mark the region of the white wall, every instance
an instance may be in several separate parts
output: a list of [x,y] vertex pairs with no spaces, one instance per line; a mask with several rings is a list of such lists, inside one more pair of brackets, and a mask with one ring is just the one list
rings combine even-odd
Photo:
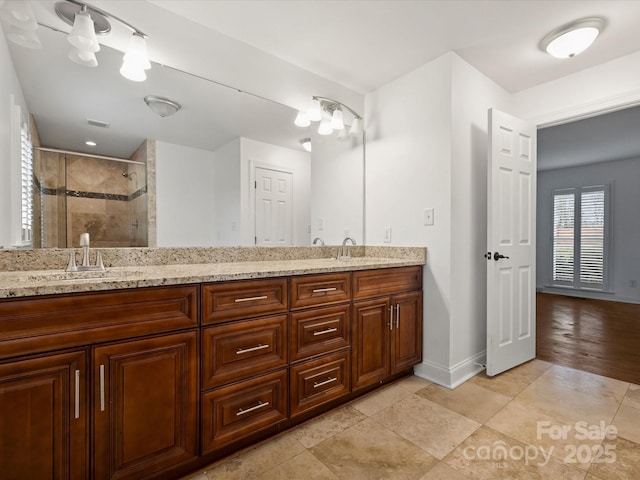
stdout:
[[11,246],[13,240],[10,226],[12,222],[12,186],[11,129],[11,106],[10,97],[13,96],[15,104],[20,106],[22,110],[22,115],[25,121],[28,117],[28,110],[17,78],[4,33],[2,24],[0,24],[0,65],[8,67],[0,69],[0,227],[0,246],[7,248]]
[[[584,297],[640,303],[640,288],[630,288],[630,280],[640,281],[640,249],[637,244],[640,237],[640,223],[638,219],[638,207],[640,203],[640,158],[600,163],[585,166],[542,171],[538,173],[537,208],[537,288],[546,291],[552,291]],[[551,246],[552,228],[552,191],[556,189],[592,185],[611,184],[610,211],[612,215],[610,225],[610,237],[612,241],[610,253],[610,287],[613,293],[602,293],[546,288],[551,282],[551,266],[552,250]]]
[[241,229],[242,218],[241,213],[241,148],[240,137],[214,151],[214,164],[213,189],[214,201],[215,245],[222,246],[236,246],[242,244]]
[[168,247],[211,246],[215,243],[213,210],[214,200],[213,194],[214,172],[213,152],[180,145],[156,141],[156,150],[157,246]]
[[336,135],[324,136],[312,132],[311,171],[311,239],[319,237],[328,245],[339,245],[347,235],[353,238],[359,245],[364,244],[363,233],[364,181],[358,181],[364,177],[364,158],[361,138],[338,141]]
[[[486,343],[486,261],[482,256],[486,246],[486,187],[487,110],[492,107],[509,111],[511,98],[508,93],[454,54],[449,53],[366,96],[367,125],[366,226],[367,244],[384,244],[384,227],[391,227],[393,245],[427,246],[428,252],[424,275],[424,361],[416,369],[417,373],[441,384],[451,386],[458,384],[479,370],[475,362],[482,362]],[[423,208],[434,207],[434,226],[423,226]]]
[[254,179],[254,166],[280,169],[286,171],[290,171],[293,175],[293,245],[308,245],[310,241],[310,200],[311,180],[310,155],[306,152],[286,148],[241,137],[241,214],[242,222],[241,229],[242,245],[253,245],[255,232],[255,191],[252,187]]
[[[446,54],[367,95],[366,100],[366,235],[368,245],[384,245],[384,228],[392,227],[392,245],[428,247],[427,263],[424,270],[424,358],[426,363],[446,368],[449,364],[450,351],[451,237],[451,54]],[[435,208],[435,224],[427,227],[422,224],[423,210],[426,206]]]

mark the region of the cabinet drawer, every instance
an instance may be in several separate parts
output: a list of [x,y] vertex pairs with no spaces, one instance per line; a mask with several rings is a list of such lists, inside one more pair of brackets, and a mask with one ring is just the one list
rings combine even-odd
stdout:
[[337,273],[335,274],[328,274],[304,276],[295,276],[291,278],[291,308],[295,309],[319,305],[324,305],[349,301],[351,298],[351,273]]
[[353,285],[354,293],[353,298],[358,299],[367,298],[422,289],[422,269],[419,265],[414,267],[406,267],[383,269],[359,271],[353,273]]
[[174,287],[144,288],[103,292],[25,298],[0,301],[0,358],[79,346],[165,332],[198,326],[198,286],[176,286]]
[[202,394],[202,454],[206,454],[230,443],[287,419],[287,369],[268,374]]
[[336,399],[350,392],[350,351],[343,351],[291,367],[291,390],[290,404],[292,418],[309,409]]
[[326,353],[350,346],[351,326],[350,305],[349,304],[291,313],[290,361],[293,362],[313,356]]
[[202,290],[202,324],[209,324],[276,313],[286,312],[288,303],[287,278],[275,278],[274,279],[216,283],[203,285]]
[[283,366],[287,365],[287,315],[276,316],[242,321],[206,328],[202,332],[202,388],[209,388],[214,387]]

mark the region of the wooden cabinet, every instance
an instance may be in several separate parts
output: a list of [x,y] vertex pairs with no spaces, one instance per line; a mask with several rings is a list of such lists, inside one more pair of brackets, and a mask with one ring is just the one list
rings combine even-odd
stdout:
[[189,331],[133,341],[95,347],[93,353],[94,382],[93,433],[95,479],[138,479],[180,464],[196,457],[198,453],[197,435],[197,332]]
[[319,355],[350,347],[351,343],[351,320],[350,303],[295,312],[291,314],[290,343],[289,341],[290,359],[292,363]]
[[[422,314],[421,267],[404,267],[395,269],[354,272],[354,298],[363,298],[353,303],[352,390],[357,390],[383,381],[390,376],[409,369],[422,360]],[[363,300],[369,296],[374,298]]]
[[87,406],[87,356],[85,350],[47,356],[10,361],[0,364],[0,477],[6,480],[19,480],[27,478],[70,479],[88,479],[88,423],[89,412]]

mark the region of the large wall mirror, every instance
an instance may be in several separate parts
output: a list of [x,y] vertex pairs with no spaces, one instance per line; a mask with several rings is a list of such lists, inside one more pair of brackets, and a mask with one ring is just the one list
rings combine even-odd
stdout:
[[[313,127],[301,128],[292,124],[296,114],[294,108],[154,62],[145,82],[131,82],[119,74],[123,53],[102,45],[97,68],[84,67],[69,60],[66,33],[71,28],[61,23],[37,29],[43,48],[27,49],[7,40],[15,70],[32,119],[34,149],[34,248],[76,246],[81,232],[90,231],[93,246],[192,246],[311,245],[316,236],[327,244],[339,244],[346,235],[363,244],[363,188],[364,154],[363,137],[350,137],[341,142],[336,135],[319,136]],[[151,109],[144,100],[148,95],[168,98],[181,106],[175,114],[162,117]],[[300,142],[310,137],[313,151],[307,152]]]

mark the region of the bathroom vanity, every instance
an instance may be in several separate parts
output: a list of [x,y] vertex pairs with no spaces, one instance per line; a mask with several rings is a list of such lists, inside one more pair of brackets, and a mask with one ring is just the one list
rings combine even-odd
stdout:
[[[422,259],[364,257],[347,260],[321,259],[137,267],[105,278],[62,278],[23,272],[0,273],[0,334],[0,469],[4,478],[135,479],[180,477],[236,450],[342,404],[389,381],[411,373],[422,357]],[[2,288],[2,276],[23,276],[23,288]]]

